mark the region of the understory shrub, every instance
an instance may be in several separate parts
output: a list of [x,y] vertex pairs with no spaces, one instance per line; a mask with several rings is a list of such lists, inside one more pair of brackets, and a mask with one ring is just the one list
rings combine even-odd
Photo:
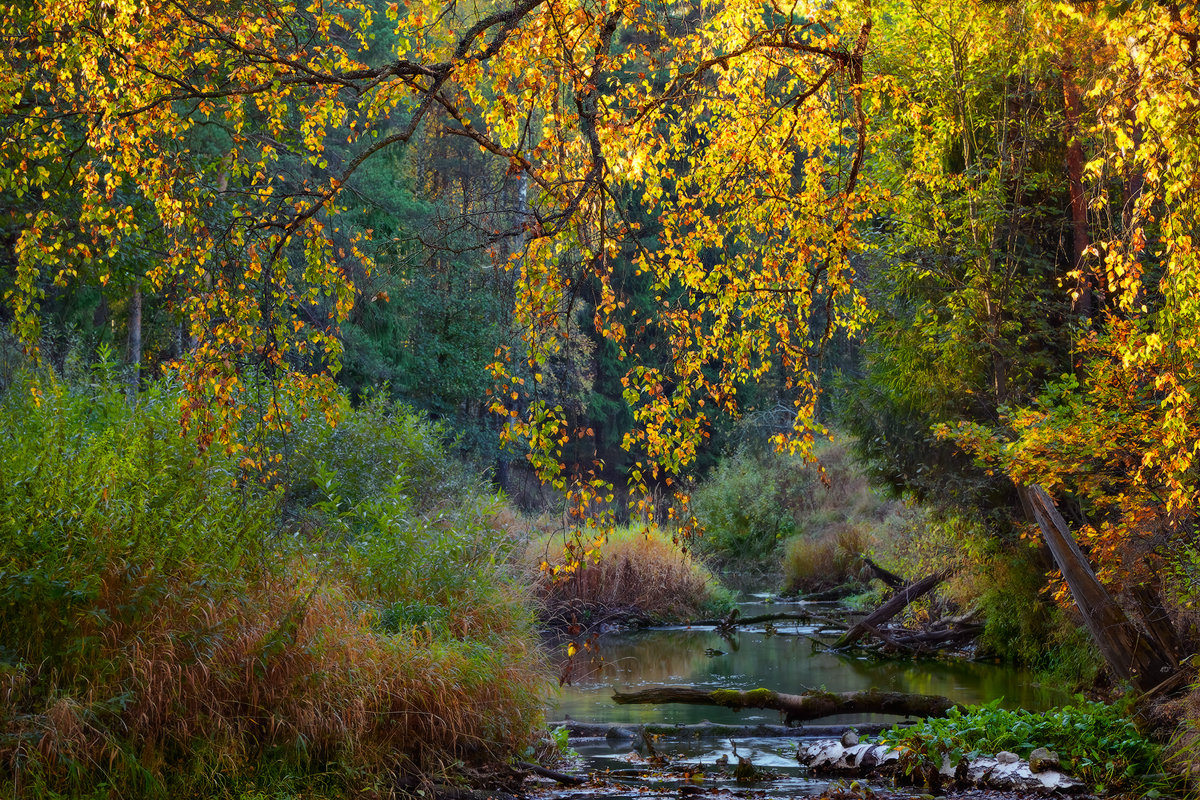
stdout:
[[1085,628],[1073,621],[1067,611],[1047,599],[1046,564],[1042,562],[1036,549],[1020,547],[1006,549],[1002,557],[992,558],[979,603],[985,622],[984,632],[980,638],[981,653],[1014,663],[1023,664],[1053,676],[1059,684],[1076,691],[1093,686],[1104,667],[1103,659]]
[[759,559],[776,553],[779,546],[796,536],[813,541],[860,535],[846,532],[853,528],[865,534],[884,520],[894,504],[883,500],[871,489],[843,443],[821,443],[816,449],[817,464],[786,453],[746,449],[722,461],[694,492],[692,508],[704,531],[697,546],[705,555],[732,562]]
[[565,563],[563,534],[540,537],[528,546],[526,562],[540,574],[536,580],[545,618],[551,622],[597,623],[605,620],[684,621],[728,613],[732,608],[732,596],[722,588],[709,571],[688,553],[682,551],[669,535],[656,528],[629,526],[612,531],[593,556],[584,560],[575,570],[552,574],[552,568]]
[[0,779],[9,795],[224,796],[278,777],[330,797],[367,789],[388,792],[399,777],[442,774],[457,764],[489,764],[525,747],[538,721],[544,669],[534,641],[529,601],[504,569],[506,538],[491,524],[495,500],[457,474],[429,425],[389,403],[369,403],[361,418],[342,400],[343,434],[302,428],[293,441],[291,482],[264,481],[217,445],[204,450],[180,431],[175,388],[155,384],[131,408],[122,390],[105,381],[69,387],[47,378],[12,387],[0,397],[0,705]]

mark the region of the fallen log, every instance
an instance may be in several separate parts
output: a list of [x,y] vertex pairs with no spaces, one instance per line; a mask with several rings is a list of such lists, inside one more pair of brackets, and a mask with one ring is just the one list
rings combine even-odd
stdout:
[[981,624],[950,629],[920,632],[894,637],[894,642],[902,646],[925,646],[946,644],[975,637],[982,633],[984,628]]
[[547,729],[566,728],[570,739],[641,740],[645,734],[686,739],[707,738],[778,738],[802,736],[807,737],[839,737],[846,731],[852,729],[864,736],[873,736],[893,727],[893,723],[856,723],[792,727],[769,724],[747,725],[732,725],[707,722],[687,724],[646,723],[642,724],[604,723],[590,723],[570,720],[547,723]]
[[688,622],[689,626],[697,627],[702,626],[715,626],[721,628],[731,628],[768,622],[793,620],[798,621],[812,621],[840,628],[847,627],[847,622],[835,620],[829,617],[805,611],[796,612],[777,612],[745,617],[737,617],[722,619],[705,619]]
[[799,748],[796,758],[815,774],[854,776],[858,777],[884,775],[902,777],[910,784],[921,778],[932,788],[946,784],[959,788],[975,787],[1036,794],[1077,794],[1087,788],[1082,782],[1055,769],[1043,769],[1035,774],[1031,764],[1012,753],[1002,752],[992,756],[974,755],[957,764],[939,756],[940,765],[935,763],[921,764],[909,775],[901,768],[902,752],[882,745],[865,742],[847,746],[837,741],[819,741]]
[[811,691],[800,694],[785,694],[762,688],[749,691],[721,689],[708,691],[687,687],[662,686],[628,693],[615,692],[612,699],[618,704],[662,704],[673,703],[717,706],[738,710],[745,708],[775,709],[783,713],[787,724],[840,714],[865,713],[880,713],[919,717],[940,717],[957,704],[942,696],[912,694],[875,690],[839,693]]
[[946,572],[939,572],[912,583],[897,591],[895,595],[845,633],[834,644],[834,649],[849,647],[874,628],[878,628],[893,618],[909,604],[933,589],[946,577]]
[[864,591],[863,585],[856,582],[850,582],[827,590],[810,593],[802,595],[801,599],[807,601],[834,601],[841,600]]
[[523,761],[518,761],[517,766],[522,769],[542,777],[555,781],[561,785],[570,786],[579,786],[587,783],[587,778],[582,777],[549,769],[543,766]]

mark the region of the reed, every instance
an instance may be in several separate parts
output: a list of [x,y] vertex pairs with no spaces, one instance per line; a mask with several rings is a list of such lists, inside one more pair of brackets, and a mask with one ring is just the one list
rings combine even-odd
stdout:
[[[551,622],[588,624],[608,620],[657,622],[690,620],[719,613],[731,607],[731,598],[704,566],[689,553],[685,552],[664,532],[656,528],[629,526],[611,531],[592,557],[585,560],[573,574],[557,578],[544,571],[536,580],[545,618]],[[564,564],[562,534],[541,537],[527,548],[526,559],[534,570],[543,562],[551,567]]]

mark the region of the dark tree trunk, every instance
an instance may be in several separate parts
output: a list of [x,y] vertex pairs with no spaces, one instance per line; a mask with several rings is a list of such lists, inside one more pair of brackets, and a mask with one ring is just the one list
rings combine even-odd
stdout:
[[945,574],[940,572],[914,582],[898,590],[892,597],[873,612],[854,626],[835,642],[834,648],[848,647],[864,636],[886,623],[898,614],[909,604],[933,589],[945,578]]
[[1090,244],[1087,216],[1087,207],[1084,189],[1084,173],[1085,159],[1081,142],[1080,117],[1081,101],[1078,88],[1075,83],[1075,69],[1073,56],[1068,53],[1061,67],[1063,84],[1067,174],[1071,208],[1073,269],[1078,273],[1072,305],[1073,312],[1089,317],[1092,313],[1092,283],[1089,271],[1085,267],[1086,252]]
[[129,393],[131,401],[136,398],[140,380],[140,368],[142,356],[142,327],[143,307],[141,286],[134,284],[130,298],[126,360],[128,369]]

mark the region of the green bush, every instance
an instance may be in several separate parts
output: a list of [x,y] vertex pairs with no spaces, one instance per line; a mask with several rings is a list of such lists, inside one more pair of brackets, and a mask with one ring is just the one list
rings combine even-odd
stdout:
[[0,691],[0,789],[13,796],[86,795],[99,791],[146,797],[227,795],[242,786],[270,797],[283,782],[323,796],[341,796],[407,775],[436,773],[456,763],[492,763],[524,748],[540,719],[543,666],[535,649],[529,601],[504,567],[507,537],[492,523],[496,499],[468,480],[446,455],[435,428],[394,405],[375,400],[355,412],[341,399],[342,426],[332,431],[300,421],[288,455],[296,482],[273,485],[218,446],[203,450],[179,429],[177,391],[169,383],[152,386],[132,405],[103,368],[87,384],[67,386],[52,379],[16,383],[0,397]]
[[1038,747],[1046,747],[1057,752],[1065,769],[1095,786],[1097,791],[1169,789],[1162,762],[1162,748],[1141,734],[1130,717],[1127,706],[1089,702],[1080,697],[1075,705],[1039,714],[1022,710],[1011,711],[999,708],[999,701],[961,711],[953,708],[944,719],[931,718],[911,727],[895,727],[880,736],[880,742],[903,750],[902,764],[911,770],[927,767],[939,768],[946,756],[953,765],[977,755],[1009,751],[1026,758]]
[[1070,620],[1065,611],[1045,599],[1045,566],[1039,562],[1037,551],[1025,547],[1007,548],[1001,557],[991,559],[986,579],[979,582],[983,590],[979,603],[985,619],[985,628],[980,640],[981,652],[1014,663],[1020,663],[1054,676],[1057,682],[1077,690],[1093,685],[1103,666],[1103,660],[1086,630]]
[[693,511],[705,530],[699,546],[703,552],[729,557],[760,558],[772,552],[780,541],[796,533],[797,522],[781,484],[777,456],[738,456],[721,462],[696,492],[693,499]]
[[847,448],[840,443],[821,443],[816,449],[817,463],[783,453],[745,449],[722,461],[701,484],[693,495],[693,511],[705,530],[699,549],[708,554],[731,560],[759,559],[774,553],[779,545],[794,536],[803,536],[813,540],[842,535],[851,527],[868,531],[881,524],[896,502],[882,500],[870,487]]

